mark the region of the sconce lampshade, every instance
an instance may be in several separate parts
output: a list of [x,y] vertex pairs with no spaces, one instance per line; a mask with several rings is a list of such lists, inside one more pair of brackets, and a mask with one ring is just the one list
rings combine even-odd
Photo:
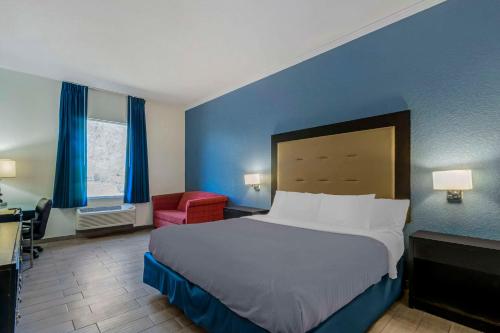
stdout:
[[245,174],[244,177],[245,185],[260,185],[261,183],[261,179],[260,174]]
[[0,159],[0,178],[15,178],[16,176],[16,163],[14,160],[6,159]]
[[459,191],[466,190],[470,190],[473,188],[472,183],[472,174],[471,170],[450,170],[448,171],[437,171],[433,172],[433,186],[434,190],[454,190]]

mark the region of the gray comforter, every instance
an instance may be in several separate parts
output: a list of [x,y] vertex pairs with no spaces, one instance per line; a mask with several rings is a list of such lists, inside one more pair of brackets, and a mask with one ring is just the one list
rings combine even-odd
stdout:
[[219,222],[161,228],[152,231],[149,249],[155,258],[214,296],[234,312],[271,332],[305,332],[314,328],[373,284],[377,283],[388,270],[387,248],[381,243],[368,237],[331,233],[280,225],[241,218]]

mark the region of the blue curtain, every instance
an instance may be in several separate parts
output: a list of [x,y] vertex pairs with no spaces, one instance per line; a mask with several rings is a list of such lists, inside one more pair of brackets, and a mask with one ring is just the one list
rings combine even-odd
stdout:
[[58,145],[53,200],[53,207],[58,208],[64,208],[81,207],[87,205],[87,154],[86,145],[87,105],[88,87],[63,82],[61,91],[59,117],[59,130]]
[[128,100],[127,146],[126,157],[124,202],[128,203],[140,203],[149,202],[149,187],[148,164],[147,141],[145,114],[145,103],[144,99],[137,98],[129,96]]

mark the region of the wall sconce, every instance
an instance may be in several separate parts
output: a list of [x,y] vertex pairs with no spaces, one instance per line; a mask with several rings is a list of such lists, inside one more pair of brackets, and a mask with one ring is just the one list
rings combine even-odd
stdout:
[[434,190],[447,190],[447,201],[451,203],[458,203],[462,202],[463,194],[463,190],[470,190],[473,188],[472,183],[472,174],[471,170],[451,170],[447,171],[437,171],[433,172],[433,186]]
[[245,185],[253,187],[255,191],[260,191],[261,177],[261,175],[259,174],[245,174],[244,177]]
[[[16,176],[16,163],[14,160],[6,159],[0,159],[0,181],[4,178],[15,178]],[[7,202],[3,202],[2,197],[1,188],[0,190],[0,207],[4,207],[7,206]]]

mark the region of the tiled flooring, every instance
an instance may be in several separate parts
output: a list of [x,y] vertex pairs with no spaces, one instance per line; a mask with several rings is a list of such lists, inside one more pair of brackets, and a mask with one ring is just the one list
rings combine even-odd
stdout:
[[[165,296],[160,295],[157,291],[142,283],[143,255],[147,248],[149,232],[139,232],[132,234],[90,239],[81,239],[48,243],[44,245],[45,250],[35,262],[34,268],[23,273],[23,282],[21,312],[22,316],[17,331],[21,333],[64,333],[68,332],[91,333],[177,332],[181,333],[204,332],[195,326],[175,307],[168,304]],[[463,326],[409,308],[399,301],[372,327],[371,332],[385,333],[396,332],[476,332]]]

